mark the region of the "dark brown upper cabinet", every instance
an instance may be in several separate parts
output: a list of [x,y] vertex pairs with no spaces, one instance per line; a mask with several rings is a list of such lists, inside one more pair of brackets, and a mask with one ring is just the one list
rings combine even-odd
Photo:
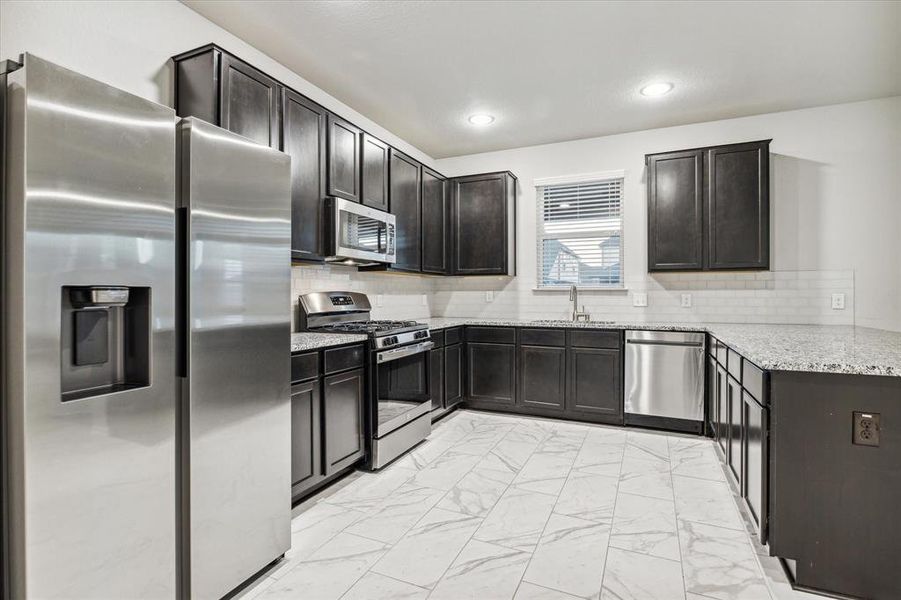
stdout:
[[422,272],[434,274],[449,274],[449,210],[447,194],[447,180],[435,171],[423,166],[422,171],[422,189],[421,212],[422,228],[421,232],[422,256]]
[[417,272],[421,271],[421,191],[422,175],[420,163],[392,147],[390,155],[389,200],[390,211],[396,218],[396,259],[391,268],[398,270]]
[[507,171],[459,177],[451,180],[452,273],[458,275],[515,275],[515,207],[517,178]]
[[328,121],[328,172],[327,195],[333,196],[360,203],[361,197],[360,191],[361,175],[361,155],[360,146],[362,130],[333,114],[329,112]]
[[647,183],[649,192],[648,205],[649,244],[648,248],[649,270],[698,270],[703,268],[703,151],[691,151],[667,153],[649,157]]
[[362,204],[384,211],[388,211],[389,201],[389,156],[390,148],[388,144],[364,132],[362,135],[361,146],[362,155],[361,160],[362,167],[361,198]]
[[281,85],[274,79],[214,45],[210,44],[173,57],[175,68],[175,93],[177,114],[182,117],[194,116],[272,148],[280,148],[280,105]]
[[282,137],[282,151],[291,156],[292,237],[292,260],[317,260],[323,257],[323,199],[326,193],[326,127],[328,111],[305,97],[289,89],[284,89],[282,105],[283,118]]
[[648,271],[762,269],[769,269],[769,140],[647,155],[648,223]]
[[707,194],[707,268],[712,269],[768,269],[769,263],[769,140],[709,148],[705,157],[708,176]]

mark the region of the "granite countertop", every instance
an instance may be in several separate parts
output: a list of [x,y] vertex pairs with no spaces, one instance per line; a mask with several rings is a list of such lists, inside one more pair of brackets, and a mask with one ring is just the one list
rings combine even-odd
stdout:
[[689,323],[655,323],[604,321],[581,323],[559,320],[435,318],[425,321],[435,330],[464,325],[506,326],[560,328],[635,329],[670,331],[697,331],[709,333],[764,370],[814,372],[894,376],[901,377],[901,333],[869,328],[849,326],[763,324]]
[[301,332],[301,333],[291,333],[291,352],[297,352],[342,345],[357,342],[361,342],[367,340],[367,336],[360,334],[343,334],[327,333]]

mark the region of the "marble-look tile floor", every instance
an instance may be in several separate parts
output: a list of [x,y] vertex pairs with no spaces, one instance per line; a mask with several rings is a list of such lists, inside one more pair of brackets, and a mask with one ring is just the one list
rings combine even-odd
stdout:
[[356,473],[294,509],[292,548],[283,560],[239,594],[239,598],[325,600],[439,599],[446,600],[561,600],[586,599],[781,600],[817,597],[791,590],[777,561],[755,542],[709,439],[670,434],[460,410],[436,424],[427,442],[379,473]]

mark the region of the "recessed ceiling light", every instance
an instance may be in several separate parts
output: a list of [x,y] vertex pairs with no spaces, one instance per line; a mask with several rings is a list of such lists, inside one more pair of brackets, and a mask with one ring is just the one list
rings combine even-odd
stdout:
[[641,88],[640,93],[645,96],[652,97],[665,95],[671,91],[674,87],[673,83],[665,82],[655,82]]
[[468,120],[472,125],[480,126],[484,126],[489,125],[495,121],[495,117],[491,115],[487,114],[474,114],[469,117]]

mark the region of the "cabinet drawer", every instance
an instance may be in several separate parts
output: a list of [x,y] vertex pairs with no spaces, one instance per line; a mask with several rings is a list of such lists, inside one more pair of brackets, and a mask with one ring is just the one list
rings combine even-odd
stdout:
[[742,357],[732,349],[728,349],[728,362],[727,367],[729,374],[735,378],[740,384],[742,380],[742,373],[741,369]]
[[451,345],[456,344],[461,342],[462,338],[462,327],[452,327],[444,330],[445,341],[445,345]]
[[766,399],[764,395],[764,384],[765,372],[760,369],[750,362],[745,359],[742,366],[742,380],[743,386],[754,399],[761,404],[766,404]]
[[520,342],[522,345],[545,346],[565,346],[565,330],[561,329],[529,329],[520,329]]
[[430,331],[431,340],[434,344],[436,348],[444,347],[445,343],[445,330],[440,330],[436,331]]
[[619,349],[621,345],[622,332],[618,331],[569,330],[569,346],[576,347]]
[[317,377],[319,373],[319,357],[318,352],[310,352],[291,356],[291,383],[303,381]]
[[357,345],[326,350],[324,352],[324,374],[328,374],[349,369],[362,367],[364,363],[364,345]]
[[515,343],[515,329],[503,327],[466,327],[465,335],[468,342],[508,343],[511,344]]
[[716,340],[716,358],[719,363],[725,367],[727,364],[727,358],[728,348],[722,341]]
[[721,342],[711,335],[709,335],[708,350],[709,355],[716,359],[719,346],[720,346]]

